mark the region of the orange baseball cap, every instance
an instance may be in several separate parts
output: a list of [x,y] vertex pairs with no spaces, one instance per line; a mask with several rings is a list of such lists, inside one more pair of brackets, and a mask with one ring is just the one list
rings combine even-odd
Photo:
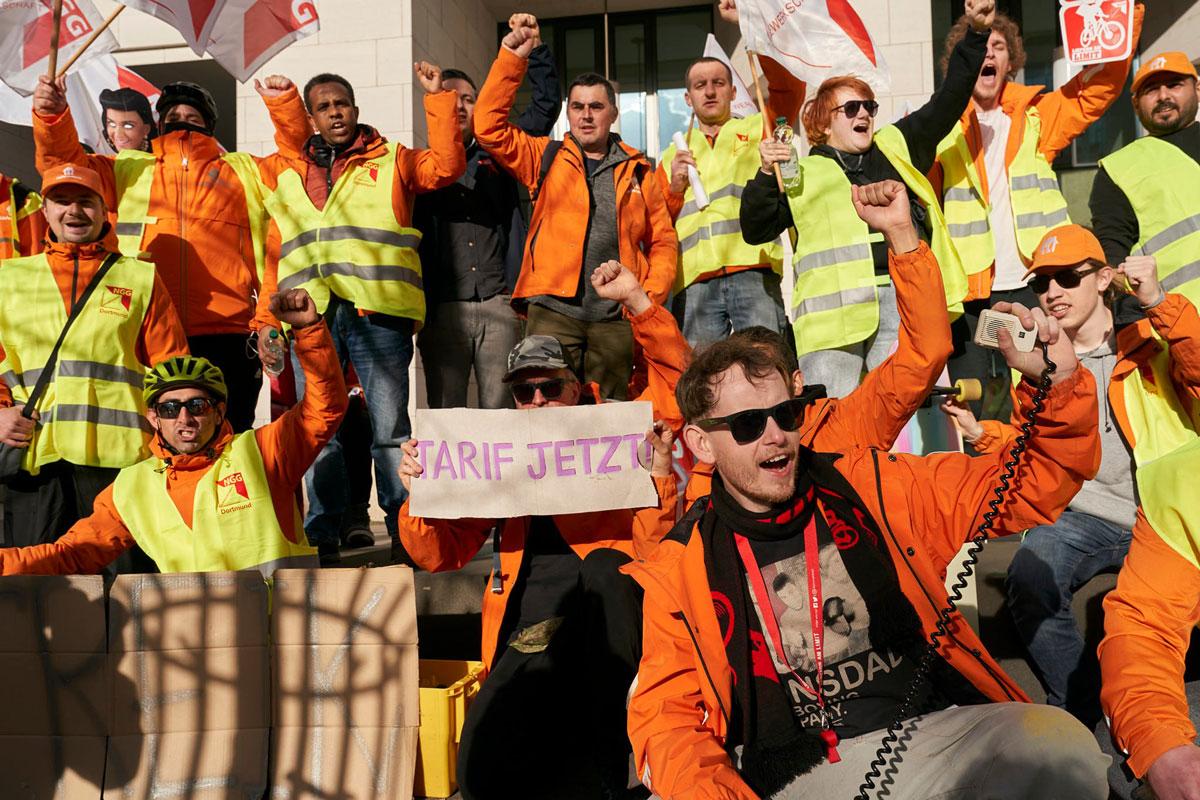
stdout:
[[1075,267],[1088,260],[1094,260],[1103,264],[1108,264],[1104,252],[1098,240],[1092,232],[1080,225],[1068,224],[1049,231],[1043,238],[1035,250],[1032,265],[1024,277],[1028,278],[1035,273]]
[[103,188],[99,174],[90,168],[73,164],[63,164],[47,170],[43,175],[42,195],[44,196],[56,187],[68,185],[82,186],[103,198]]
[[1142,84],[1152,76],[1162,73],[1171,73],[1196,78],[1200,77],[1194,65],[1183,52],[1175,51],[1170,51],[1158,55],[1144,62],[1136,74],[1132,84],[1132,94],[1136,96]]

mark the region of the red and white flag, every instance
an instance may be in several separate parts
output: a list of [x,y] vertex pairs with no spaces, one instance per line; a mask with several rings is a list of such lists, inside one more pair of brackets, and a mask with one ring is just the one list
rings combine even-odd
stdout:
[[226,0],[217,23],[207,44],[207,51],[223,67],[240,82],[245,82],[264,64],[293,42],[319,31],[319,20],[313,0]]
[[814,90],[828,77],[852,75],[867,81],[878,94],[890,93],[890,74],[882,55],[873,42],[864,24],[848,0],[742,0],[738,3],[739,23],[746,49],[773,58]]
[[[51,0],[0,0],[0,80],[27,98],[36,89],[38,78],[47,72],[53,22]],[[105,20],[90,0],[63,0],[60,28],[58,63],[63,65]],[[115,50],[118,42],[107,30],[88,49],[77,65]]]
[[[153,108],[159,94],[159,89],[136,73],[119,64],[112,55],[107,53],[72,67],[67,76],[67,96],[80,140],[93,148],[98,153],[113,154],[103,135],[101,112],[98,98],[103,89],[132,88],[147,96]],[[0,121],[25,126],[31,125],[31,101],[7,86],[0,85]]]
[[189,47],[198,54],[202,54],[227,0],[125,0],[126,5],[151,15],[169,24],[181,33]]

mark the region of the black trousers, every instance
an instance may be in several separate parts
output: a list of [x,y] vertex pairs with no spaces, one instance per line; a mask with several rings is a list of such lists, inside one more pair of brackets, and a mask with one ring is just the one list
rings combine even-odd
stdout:
[[255,410],[262,383],[261,365],[256,356],[251,359],[245,334],[212,334],[188,337],[189,348],[193,356],[206,358],[223,372],[228,392],[226,416],[235,433],[252,429],[255,417]]
[[641,654],[641,587],[617,570],[631,559],[616,550],[596,550],[581,562],[578,586],[562,607],[566,619],[543,650],[525,653],[511,646],[503,646],[467,716],[458,755],[458,780],[464,800],[523,798],[527,800],[594,800],[627,796],[629,745],[626,723],[626,700]]
[[[91,515],[96,497],[116,479],[119,469],[82,466],[63,461],[45,465],[35,477],[23,471],[5,481],[6,493],[4,504],[4,546],[18,547],[54,542],[79,520]],[[154,573],[158,571],[154,562],[139,548],[135,546],[121,555],[106,571],[110,574]]]
[[1038,308],[1037,296],[1029,288],[991,292],[989,299],[972,301],[965,304],[965,313],[951,325],[954,352],[947,366],[951,380],[970,378],[981,380],[984,389],[982,400],[970,403],[974,415],[980,420],[989,419],[1009,422],[1012,411],[1011,387],[1012,381],[1011,372],[999,351],[978,346],[973,340],[980,313],[999,302],[1019,303],[1029,308]]

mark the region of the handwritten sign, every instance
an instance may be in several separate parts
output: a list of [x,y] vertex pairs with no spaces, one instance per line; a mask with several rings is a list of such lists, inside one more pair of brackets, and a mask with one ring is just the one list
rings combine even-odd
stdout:
[[649,475],[651,451],[645,437],[653,416],[650,402],[624,402],[590,406],[520,410],[487,410],[465,409],[420,410],[416,412],[415,431],[423,474],[412,482],[411,513],[415,516],[449,519],[467,517],[497,518],[578,513],[656,505],[658,499]]
[[1128,58],[1132,49],[1133,13],[1134,0],[1063,0],[1060,9],[1060,19],[1065,53],[1070,64],[1080,66],[1123,60]]

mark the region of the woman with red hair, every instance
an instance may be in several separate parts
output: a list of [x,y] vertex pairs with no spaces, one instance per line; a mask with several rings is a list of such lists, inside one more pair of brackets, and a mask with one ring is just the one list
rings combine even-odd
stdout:
[[[907,303],[927,304],[934,281],[924,281],[924,291],[899,301],[889,273],[889,243],[896,256],[931,249],[938,262],[947,309],[959,310],[968,285],[933,189],[925,176],[935,162],[939,142],[950,132],[967,105],[984,58],[995,9],[994,0],[966,0],[966,13],[971,29],[954,50],[942,86],[925,105],[895,123],[876,130],[875,117],[880,107],[870,86],[856,76],[828,78],[804,108],[802,119],[812,151],[799,165],[799,175],[781,191],[772,172],[774,165],[791,157],[790,147],[766,139],[761,145],[762,169],[744,190],[740,218],[743,235],[749,244],[766,243],[794,226],[796,233],[792,319],[800,365],[806,384],[824,384],[830,397],[843,397],[859,385],[864,370],[872,370],[891,354],[899,339],[902,319],[911,323]],[[854,188],[891,181],[883,191],[893,194],[907,189],[909,212],[921,241],[885,242],[886,231],[871,228],[855,213]],[[899,257],[895,265],[902,270],[909,261]],[[936,365],[931,384],[944,365]],[[912,338],[922,338],[908,325]]]

